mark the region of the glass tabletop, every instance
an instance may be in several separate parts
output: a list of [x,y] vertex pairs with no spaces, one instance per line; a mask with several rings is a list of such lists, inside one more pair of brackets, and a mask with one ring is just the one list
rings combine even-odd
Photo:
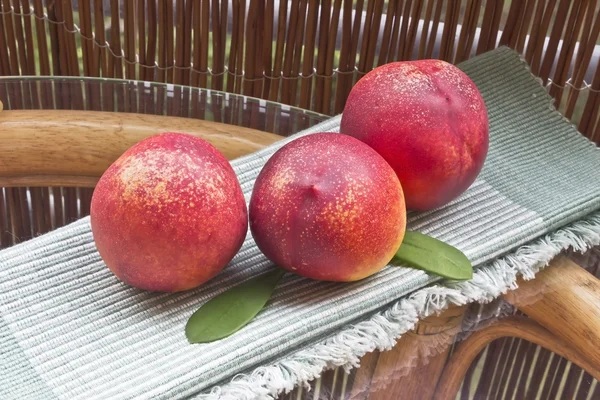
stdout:
[[[2,77],[0,81],[0,100],[6,110],[43,109],[104,111],[172,116],[200,119],[256,129],[287,136],[326,120],[328,116],[270,101],[237,94],[175,85],[124,80],[72,77]],[[309,382],[310,390],[300,387],[279,398],[286,399],[359,399],[434,398],[438,381],[449,360],[459,345],[502,320],[511,321],[523,314],[501,299],[487,305],[475,304],[458,309],[456,313],[421,321],[414,330],[406,334],[391,351],[369,353],[362,358],[361,367],[347,372],[342,368],[327,370],[319,379]],[[481,351],[469,366],[460,384],[457,399],[513,398],[557,398],[552,394],[585,399],[600,398],[600,387],[590,373],[545,349],[518,338],[503,337],[493,341]],[[88,214],[92,188],[0,188],[0,249],[56,228]],[[581,256],[569,255],[573,260],[596,276],[600,275],[600,249],[596,248]]]
[[20,76],[0,78],[0,98],[6,110],[43,109],[107,111],[185,117],[217,122],[255,129],[287,136],[326,120],[329,116],[279,103],[238,94],[178,85],[139,81],[97,78]]

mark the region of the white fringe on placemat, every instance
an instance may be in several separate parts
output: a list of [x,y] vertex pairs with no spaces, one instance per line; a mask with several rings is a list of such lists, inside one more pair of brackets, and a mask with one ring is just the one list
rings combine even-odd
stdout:
[[443,311],[450,305],[462,305],[473,302],[487,302],[517,287],[516,281],[519,275],[528,280],[534,278],[535,274],[562,251],[571,248],[577,252],[583,252],[600,244],[600,211],[554,232],[478,268],[472,280],[461,282],[450,281],[421,289],[394,304],[386,310],[373,315],[369,319],[347,327],[330,338],[295,353],[271,365],[257,368],[249,375],[239,374],[230,383],[212,388],[210,393],[199,395],[201,399],[273,399],[283,392],[290,392],[296,385],[305,384],[318,377],[326,369],[342,366],[347,369],[359,366],[360,357],[375,350],[390,350],[400,336],[414,327],[418,320]]

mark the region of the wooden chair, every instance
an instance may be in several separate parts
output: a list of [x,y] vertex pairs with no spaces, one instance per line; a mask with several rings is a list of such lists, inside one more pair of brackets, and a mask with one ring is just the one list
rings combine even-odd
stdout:
[[[398,60],[437,58],[456,63],[504,44],[520,52],[553,97],[555,106],[588,138],[600,144],[600,3],[596,0],[527,0],[510,2],[486,0],[387,0],[276,0],[225,1],[210,0],[110,0],[33,0],[0,0],[0,76],[31,75],[86,76],[172,83],[253,96],[331,115],[341,112],[352,85],[374,66]],[[66,136],[55,127],[46,129],[43,143],[53,151],[53,158],[40,161],[26,129],[38,129],[36,122],[52,120],[61,123],[61,113],[12,112],[11,118],[22,118],[21,132],[6,130],[5,120],[0,119],[0,157],[7,161],[0,170],[0,243],[3,248],[87,214],[93,185],[103,170],[118,154],[141,137],[135,125],[99,111],[126,110],[140,114],[147,105],[126,101],[126,92],[115,101],[99,93],[73,100],[72,104],[61,104],[42,88],[32,87],[28,90],[0,93],[3,99],[22,102],[24,108],[40,108],[42,104],[77,109],[86,122],[99,118],[106,124],[96,131],[108,138],[119,123],[123,134],[105,147],[94,133]],[[443,369],[448,353],[441,355],[432,373],[438,383],[428,397],[453,398],[472,360],[496,337],[517,336],[558,353],[586,369],[594,378],[599,379],[600,351],[600,309],[598,280],[563,257],[532,281],[504,297],[532,319],[508,319],[477,332],[455,349],[447,366]],[[203,135],[207,129],[221,129],[216,125],[186,125],[186,119],[177,119],[184,96],[166,105],[167,119],[145,116],[132,117],[144,128],[177,127]],[[278,140],[276,136],[242,128],[236,134],[254,144],[241,150],[230,139],[217,143],[231,158]],[[429,341],[442,332],[448,339],[448,326],[455,328],[463,310],[455,310],[421,323],[413,336],[426,333]],[[87,170],[79,163],[64,163],[64,140],[76,140],[78,151],[102,151],[102,158]],[[64,217],[56,224],[45,223],[40,209],[50,192],[64,203]],[[410,335],[385,357],[391,362],[398,361],[411,342]],[[54,175],[39,177],[50,166],[56,169]],[[522,302],[533,295],[539,297],[535,303]],[[272,132],[272,125],[256,127]],[[31,200],[27,200],[26,187],[30,187]],[[164,107],[156,101],[151,107]],[[402,394],[409,396],[405,385]]]

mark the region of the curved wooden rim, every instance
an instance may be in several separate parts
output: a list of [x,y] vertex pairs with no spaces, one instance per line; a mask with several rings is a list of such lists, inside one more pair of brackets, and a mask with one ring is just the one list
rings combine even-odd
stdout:
[[514,337],[523,339],[547,349],[576,364],[588,372],[596,379],[600,380],[600,371],[597,366],[590,362],[571,346],[558,338],[534,321],[525,317],[515,316],[499,320],[489,326],[475,332],[464,342],[457,346],[444,370],[436,389],[434,399],[448,399],[455,398],[464,377],[474,358],[492,341],[504,337]]
[[281,139],[281,136],[253,129],[220,123],[189,118],[127,113],[65,110],[25,110],[21,111],[4,111],[0,113],[0,187],[37,186],[62,186],[93,187],[106,168],[132,145],[149,136],[164,132],[180,132],[192,134],[208,141],[216,147],[230,160],[261,149]]

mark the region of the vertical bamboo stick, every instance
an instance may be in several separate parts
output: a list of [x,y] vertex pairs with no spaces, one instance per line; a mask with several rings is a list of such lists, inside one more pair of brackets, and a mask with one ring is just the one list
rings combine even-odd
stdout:
[[518,35],[519,23],[519,17],[522,16],[525,5],[525,1],[521,1],[517,2],[511,2],[508,15],[506,21],[504,25],[502,34],[498,46],[508,46],[514,41],[514,37]]
[[[14,29],[12,16],[10,13],[2,14],[3,26],[6,33],[6,39],[7,47],[11,55],[9,58],[10,66],[10,71],[11,75],[20,75],[19,58],[20,56],[17,50],[17,42]],[[3,0],[3,10],[10,10],[11,5],[9,0]]]
[[410,22],[409,28],[407,34],[407,42],[402,59],[407,60],[412,59],[412,56],[415,51],[415,43],[422,10],[423,6],[423,0],[414,0],[413,7]]
[[444,28],[441,41],[439,58],[451,62],[454,58],[454,47],[461,2],[453,2],[449,1],[447,4],[446,13],[446,18],[444,24]]
[[[202,33],[201,29],[202,25],[201,20],[201,8],[199,3],[197,6],[193,8],[193,18],[192,22],[193,40],[193,52],[192,50],[193,57],[192,62],[194,67],[191,72],[190,81],[190,85],[195,87],[199,85],[200,74],[196,71],[200,69],[200,57],[202,45]],[[192,91],[192,98],[197,98],[197,91]],[[193,105],[194,107],[196,102],[194,100]]]
[[185,1],[176,1],[175,17],[176,21],[175,28],[175,68],[173,78],[173,83],[178,84],[182,84],[183,80],[183,68],[185,67],[183,59],[184,55],[184,49],[186,40],[184,32],[185,32]]
[[[593,1],[589,3],[586,21],[577,57],[577,62],[575,66],[572,82],[573,87],[569,87],[569,92],[566,109],[564,113],[567,118],[572,118],[580,91],[576,89],[583,85],[585,75],[591,60],[595,48],[595,44],[600,36],[600,15],[595,12],[597,2]],[[593,20],[595,14],[595,22]]]
[[318,21],[319,1],[317,0],[310,0],[308,6],[308,16],[306,22],[306,33],[303,57],[303,63],[301,71],[300,88],[300,92],[299,107],[308,109],[311,105],[311,95],[313,83],[315,81],[314,77],[307,78],[312,75],[313,76],[316,33]]
[[64,225],[64,221],[63,202],[62,188],[58,187],[51,188],[52,192],[54,209],[53,211],[54,218],[52,222],[52,229],[55,229],[59,227]]
[[362,40],[361,42],[357,76],[359,80],[366,73],[368,68],[367,63],[367,56],[369,44],[369,34],[371,31],[371,26],[373,17],[373,13],[374,5],[376,0],[367,0],[367,8],[365,16],[365,23],[362,32]]
[[165,65],[167,69],[166,74],[166,81],[169,83],[173,83],[174,65],[174,7],[173,0],[167,0],[165,8],[165,32],[166,34],[164,38],[166,45],[166,61]]
[[243,63],[245,51],[245,42],[246,38],[244,34],[246,23],[246,4],[245,0],[238,0],[237,4],[238,6],[238,11],[237,13],[238,17],[237,22],[233,22],[237,27],[236,34],[237,44],[237,48],[235,62],[235,77],[232,76],[232,79],[235,78],[234,85],[234,93],[242,93],[244,81],[242,77],[244,72],[243,69]]
[[135,1],[129,0],[124,3],[124,53],[125,57],[124,59],[126,70],[126,78],[132,80],[136,79],[136,70],[135,66],[136,58],[135,33]]
[[[80,29],[81,47],[83,55],[83,66],[84,76],[98,76],[98,66],[94,61],[94,44],[91,39],[93,30],[91,19],[91,13],[89,1],[79,0],[79,12]],[[85,97],[87,109],[96,109],[98,104],[100,103],[100,93],[96,90],[97,86],[88,82],[85,86],[87,94]]]
[[545,85],[550,75],[552,67],[554,63],[558,49],[558,44],[562,36],[562,34],[565,28],[565,23],[566,19],[569,14],[569,10],[572,2],[568,0],[560,0],[548,43],[546,47],[542,64],[540,70],[539,75]]
[[5,188],[0,188],[0,249],[9,247],[11,245],[10,240],[9,215],[7,209],[7,200],[5,194]]
[[[23,33],[23,29],[22,20],[20,16],[16,16],[12,20],[12,26],[9,28],[13,30],[13,34],[16,40],[17,48],[17,52],[20,66],[21,74],[28,74],[29,70],[29,61],[27,57],[26,47],[25,42],[25,38]],[[18,0],[13,0],[13,6],[17,13],[21,14],[21,8]],[[10,2],[8,2],[9,6],[10,8]]]
[[182,84],[189,85],[190,81],[191,73],[191,63],[192,29],[192,23],[194,8],[193,6],[194,2],[193,0],[187,0],[186,4],[184,22],[184,34],[185,44],[183,54],[183,63],[185,68],[186,68],[183,72],[183,79]]
[[[256,21],[255,38],[254,68],[253,80],[254,78],[253,89],[253,96],[257,98],[262,97],[263,82],[264,76],[264,64],[263,57],[264,43],[267,39],[264,34],[265,18],[265,7],[264,0],[259,0],[257,8],[257,17]],[[268,41],[272,40],[269,36]],[[256,129],[258,129],[258,125],[256,125]]]
[[110,46],[109,65],[109,69],[113,71],[113,77],[118,78],[123,78],[123,69],[121,57],[122,53],[120,34],[120,25],[119,4],[119,0],[111,0],[111,29]]
[[[274,23],[275,14],[274,13],[274,0],[266,0],[264,32],[263,49],[263,77],[264,81],[263,92],[261,97],[266,99],[269,97],[271,84],[271,79],[267,78],[273,76],[273,45]],[[232,54],[230,51],[230,58]]]
[[272,101],[277,101],[278,97],[282,73],[282,67],[284,56],[284,50],[286,37],[287,19],[287,8],[288,2],[280,2],[279,6],[278,23],[277,30],[276,47],[275,51],[273,71],[271,76],[272,80],[268,99]]
[[146,76],[145,80],[158,80],[159,74],[156,61],[157,51],[157,46],[160,41],[162,41],[162,36],[158,36],[158,24],[159,18],[157,14],[157,6],[155,1],[147,1],[147,20],[148,31],[147,38],[146,61],[147,68],[146,69]]
[[23,15],[23,29],[25,33],[26,52],[28,61],[28,67],[27,74],[31,76],[36,75],[36,60],[34,52],[33,31],[32,22],[32,17],[27,15],[31,13],[31,6],[29,0],[21,0],[21,4],[22,6],[21,11]]
[[425,9],[425,13],[423,21],[423,26],[421,36],[419,42],[419,48],[417,56],[417,59],[422,59],[425,57],[425,53],[428,35],[430,27],[433,14],[433,7],[436,0],[427,0],[427,6]]
[[9,58],[9,54],[7,37],[5,35],[5,18],[7,18],[7,14],[0,16],[0,52],[4,55],[0,59],[0,70],[3,75],[10,75],[11,65]]
[[[297,91],[299,84],[299,77],[303,43],[304,37],[306,13],[307,9],[307,0],[301,0],[298,9],[298,15],[297,32],[295,37],[293,56],[291,75],[294,79],[290,79],[290,104],[296,105],[298,101],[297,95]],[[323,8],[330,12],[330,0],[325,0]],[[323,34],[327,35],[326,30]]]
[[245,75],[243,79],[243,94],[247,96],[252,96],[253,92],[254,79],[254,72],[255,62],[254,62],[256,42],[255,33],[257,29],[258,11],[258,4],[261,0],[250,0],[245,33],[246,41],[245,58],[244,69]]
[[368,42],[366,56],[366,61],[364,66],[362,70],[366,71],[372,69],[374,64],[375,56],[376,51],[379,43],[379,35],[381,19],[383,11],[383,7],[384,3],[382,0],[373,0],[374,4],[370,30],[369,32],[365,31],[364,34],[366,38],[368,35]]
[[437,34],[443,6],[443,0],[437,0],[436,7],[434,13],[432,25],[432,29],[430,34],[425,55],[425,58],[432,58],[435,48],[437,38]]
[[[63,0],[62,5],[62,21],[64,21],[66,49],[69,61],[70,70],[69,73],[72,76],[80,76],[80,67],[77,52],[77,47],[75,35],[77,31],[76,32],[73,16],[72,4],[70,0]],[[80,91],[75,91],[75,99],[80,101],[81,97]],[[79,104],[83,104],[82,100]]]
[[99,71],[99,76],[109,77],[112,76],[112,71],[109,70],[108,65],[108,58],[106,46],[104,14],[104,0],[94,0],[94,24],[95,40],[99,45],[94,44],[97,49],[98,58],[100,73]]
[[339,73],[337,79],[337,84],[335,98],[335,113],[340,113],[343,109],[346,98],[346,88],[349,84],[348,81],[351,80],[350,74],[353,73],[353,69],[349,71],[349,56],[352,40],[352,0],[343,0],[342,27],[342,35],[338,69]]
[[223,44],[221,36],[222,34],[221,23],[220,4],[219,0],[212,0],[211,21],[212,25],[212,44],[213,54],[212,65],[213,75],[211,79],[211,88],[217,90],[222,90],[223,86],[223,73],[224,71],[222,63],[219,56],[221,53],[221,48]]
[[480,8],[481,8],[481,0],[468,0],[463,21],[454,61],[454,63],[458,63],[468,58],[469,58],[474,39],[475,33],[477,26]]
[[137,0],[136,8],[137,24],[137,40],[138,44],[137,48],[138,64],[138,69],[137,73],[140,80],[146,80],[147,69],[145,66],[147,61],[146,60],[146,9],[145,0]]
[[403,7],[402,12],[402,22],[398,39],[398,43],[397,47],[392,48],[392,59],[396,60],[400,60],[403,54],[406,43],[409,21],[410,12],[412,5],[412,0],[406,0]]
[[9,217],[8,220],[9,244],[14,245],[22,241],[24,237],[24,233],[22,229],[22,214],[20,210],[19,195],[18,188],[5,188],[6,195],[7,211]]
[[285,56],[283,64],[283,68],[281,102],[289,105],[291,101],[290,88],[291,83],[289,78],[294,78],[291,74],[293,59],[294,46],[297,29],[298,12],[299,0],[292,0],[291,5],[289,26],[287,33],[285,48]]
[[391,36],[391,31],[392,27],[395,17],[395,8],[398,3],[397,1],[389,1],[387,9],[385,14],[386,18],[382,37],[381,44],[381,48],[379,52],[377,64],[379,66],[387,63],[389,51]]
[[534,9],[536,4],[536,0],[528,0],[523,16],[521,19],[522,20],[518,34],[518,39],[515,46],[515,50],[521,54],[524,54],[524,49],[525,43],[530,27],[531,22],[534,17]]
[[402,1],[400,0],[397,4],[394,11],[395,11],[393,18],[394,19],[392,29],[391,36],[391,40],[389,46],[388,55],[387,57],[389,63],[395,60],[397,55],[396,54],[400,38],[401,20],[403,20],[404,5]]
[[95,76],[91,70],[93,63],[93,43],[85,38],[90,38],[92,34],[91,16],[86,8],[90,3],[84,0],[79,0],[78,3],[79,7],[78,11],[79,17],[79,23],[81,39],[81,48],[83,56],[83,68],[84,76]]
[[165,82],[166,72],[166,16],[167,0],[158,0],[158,11],[157,15],[158,27],[158,36],[157,40],[158,46],[158,59],[157,82]]
[[[324,114],[333,114],[332,105],[332,95],[334,78],[333,68],[334,56],[336,49],[337,37],[341,4],[341,0],[334,0],[333,15],[332,15],[327,43],[328,43],[327,54],[325,69],[328,75],[325,79],[324,83],[323,102],[323,107],[322,109]],[[304,125],[302,129],[306,129],[308,126]]]
[[552,80],[555,84],[550,87],[549,94],[555,98],[554,106],[558,109],[561,103],[562,95],[564,91],[562,88],[566,82],[568,73],[573,61],[573,57],[575,46],[578,41],[583,23],[583,19],[589,0],[583,0],[573,5],[564,32],[562,45],[560,53],[555,65],[555,71]]
[[539,28],[537,32],[535,43],[535,47],[532,52],[530,64],[531,69],[534,74],[539,74],[539,70],[542,59],[542,55],[545,43],[546,36],[551,20],[553,16],[553,13],[557,0],[548,0],[545,7]]
[[580,132],[584,133],[584,135],[595,140],[599,139],[594,132],[594,124],[596,124],[596,119],[598,115],[598,111],[600,108],[600,64],[597,64],[593,79],[591,83],[591,90],[589,92],[587,100],[584,107],[582,117],[579,123],[578,128]]
[[530,64],[536,47],[536,43],[538,40],[540,25],[544,14],[545,4],[546,0],[538,0],[535,8],[534,15],[532,23],[531,31],[530,31],[524,56],[527,62]]

